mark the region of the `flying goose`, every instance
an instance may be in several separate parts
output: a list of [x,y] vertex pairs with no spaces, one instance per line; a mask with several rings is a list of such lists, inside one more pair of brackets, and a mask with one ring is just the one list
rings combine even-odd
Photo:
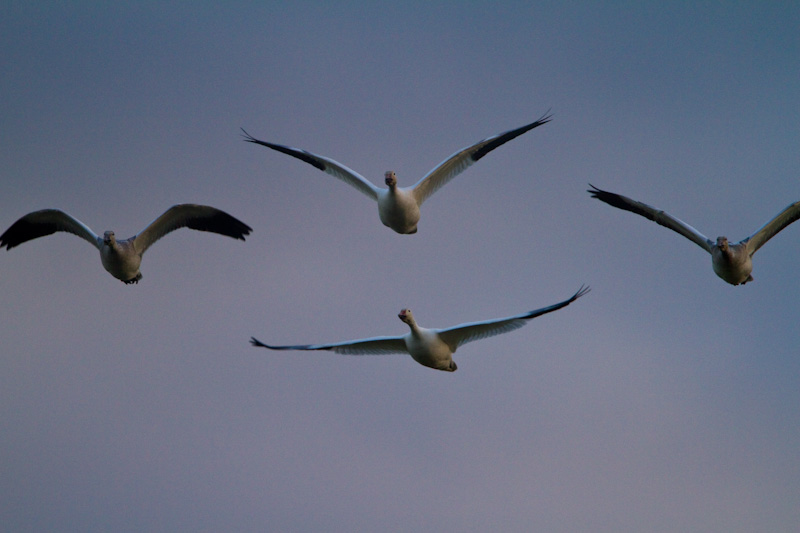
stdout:
[[458,367],[451,357],[460,345],[477,340],[512,331],[526,325],[528,320],[565,307],[588,292],[591,288],[582,285],[575,294],[565,301],[543,308],[505,318],[463,324],[445,329],[427,329],[418,326],[410,309],[402,309],[397,316],[410,327],[411,332],[402,336],[382,336],[331,344],[278,346],[268,345],[253,337],[249,340],[253,346],[277,350],[327,350],[347,355],[406,353],[423,366],[445,371],[454,372]]
[[384,180],[388,189],[377,187],[356,172],[332,159],[317,155],[304,150],[258,140],[242,129],[246,141],[264,146],[299,159],[349,184],[378,203],[380,221],[386,226],[401,234],[412,234],[417,232],[417,225],[420,218],[420,207],[425,200],[450,180],[493,150],[532,129],[549,122],[552,118],[548,113],[536,121],[516,129],[484,139],[453,154],[428,173],[414,187],[402,188],[397,186],[397,178],[394,171],[386,171]]
[[62,231],[74,234],[86,240],[99,250],[103,266],[111,275],[127,284],[136,283],[143,277],[139,269],[143,253],[155,242],[168,233],[182,227],[217,233],[241,240],[252,231],[250,227],[225,212],[209,206],[190,204],[180,204],[170,208],[137,235],[125,240],[117,240],[113,231],[106,231],[101,238],[80,221],[57,209],[44,209],[27,214],[15,222],[0,238],[0,249],[4,246],[8,250],[27,241]]
[[800,218],[800,201],[791,204],[775,217],[752,235],[732,245],[725,236],[717,237],[716,243],[689,225],[663,211],[621,195],[601,190],[590,184],[591,189],[587,190],[592,196],[612,206],[638,214],[651,220],[684,236],[711,254],[713,271],[722,279],[733,285],[744,284],[752,280],[752,257],[759,248],[775,235],[787,226]]

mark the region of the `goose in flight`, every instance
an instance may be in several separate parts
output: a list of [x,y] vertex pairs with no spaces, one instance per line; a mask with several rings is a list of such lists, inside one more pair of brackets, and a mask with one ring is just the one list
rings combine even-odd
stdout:
[[752,257],[759,248],[775,235],[787,226],[800,218],[800,201],[791,204],[752,235],[732,245],[725,236],[717,237],[716,243],[689,225],[663,211],[621,195],[598,189],[590,184],[591,189],[587,190],[592,196],[612,206],[638,214],[678,233],[690,240],[711,254],[713,271],[722,279],[733,285],[744,284],[752,280]]
[[394,171],[386,171],[384,179],[387,189],[378,187],[356,172],[332,159],[317,155],[304,150],[271,143],[254,138],[243,129],[245,141],[261,145],[294,157],[311,165],[318,169],[339,179],[352,186],[378,203],[380,221],[386,226],[401,234],[412,234],[417,232],[417,225],[420,218],[420,207],[425,200],[450,180],[493,150],[532,129],[549,122],[552,118],[548,113],[536,121],[516,129],[487,138],[477,143],[458,151],[442,162],[412,187],[401,188],[397,186],[397,178]]
[[103,266],[111,275],[127,284],[136,283],[143,277],[139,269],[143,253],[154,243],[166,234],[182,227],[212,232],[242,240],[252,231],[250,227],[225,212],[209,206],[190,204],[180,204],[170,208],[138,234],[126,240],[117,240],[113,231],[106,231],[101,238],[86,225],[62,211],[55,209],[46,209],[33,212],[22,217],[0,236],[0,248],[4,247],[8,250],[27,241],[62,231],[74,234],[89,242],[99,250]]
[[267,348],[274,350],[329,350],[340,354],[351,355],[403,353],[410,354],[413,359],[424,366],[439,370],[454,372],[458,367],[451,357],[458,347],[469,342],[516,330],[527,324],[527,321],[547,313],[563,308],[590,291],[589,286],[582,286],[575,294],[566,300],[550,306],[505,318],[463,324],[445,329],[428,329],[418,326],[410,309],[402,309],[397,317],[411,328],[408,334],[401,336],[382,336],[330,344],[275,346],[266,344],[253,337],[250,342],[253,346]]

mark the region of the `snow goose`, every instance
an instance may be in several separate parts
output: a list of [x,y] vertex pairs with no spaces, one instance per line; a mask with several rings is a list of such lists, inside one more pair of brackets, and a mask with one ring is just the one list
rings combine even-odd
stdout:
[[451,357],[458,347],[469,342],[513,331],[525,325],[527,321],[542,315],[563,308],[590,291],[589,286],[582,286],[575,294],[566,300],[550,306],[505,318],[463,324],[445,329],[428,329],[418,326],[410,309],[402,309],[397,317],[409,326],[411,332],[402,336],[382,336],[331,344],[276,346],[266,344],[253,337],[250,342],[254,346],[277,350],[327,350],[346,355],[406,353],[421,365],[435,369],[453,372],[458,368]]
[[0,249],[4,246],[8,250],[27,241],[62,231],[71,233],[85,239],[99,250],[103,266],[111,275],[127,284],[136,283],[143,277],[139,269],[143,253],[154,243],[166,234],[182,227],[203,231],[209,231],[241,240],[252,231],[250,227],[225,212],[209,206],[190,204],[180,204],[170,208],[137,235],[125,240],[117,240],[113,231],[106,231],[101,238],[80,221],[57,209],[44,209],[27,214],[15,222],[0,238]]
[[689,225],[663,211],[621,195],[598,189],[590,184],[591,189],[587,191],[595,198],[615,207],[638,214],[651,220],[684,236],[711,254],[713,271],[722,279],[733,285],[744,284],[752,280],[752,257],[759,248],[775,235],[787,226],[800,218],[800,201],[791,204],[752,235],[732,245],[725,236],[717,237],[716,243]]
[[516,129],[490,137],[456,152],[433,169],[411,188],[398,188],[396,174],[392,171],[386,171],[384,181],[388,189],[377,187],[356,172],[332,159],[317,155],[304,150],[258,140],[242,129],[246,141],[264,146],[299,159],[349,184],[378,203],[380,221],[386,226],[401,234],[412,234],[417,232],[417,225],[420,218],[420,207],[423,202],[446,183],[493,150],[532,129],[549,122],[552,118],[548,113],[536,121]]

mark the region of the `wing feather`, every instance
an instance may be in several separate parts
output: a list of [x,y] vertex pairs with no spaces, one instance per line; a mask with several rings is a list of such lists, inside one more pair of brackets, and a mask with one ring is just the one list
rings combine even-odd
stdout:
[[408,353],[406,347],[405,342],[402,337],[394,337],[387,336],[383,337],[376,337],[330,344],[297,345],[279,346],[265,344],[253,337],[249,340],[253,346],[266,348],[274,350],[325,350],[346,355],[380,355],[396,353]]
[[590,287],[582,285],[576,293],[566,300],[549,306],[516,315],[510,317],[463,324],[437,331],[441,339],[450,347],[453,352],[461,345],[474,341],[509,332],[520,328],[527,324],[529,320],[565,307],[585,294],[590,291]]
[[170,208],[150,224],[141,232],[134,237],[134,244],[138,253],[142,254],[154,243],[168,233],[183,227],[187,227],[191,229],[216,233],[241,240],[253,230],[249,226],[221,210],[208,206],[193,204],[179,204]]
[[788,206],[774,218],[767,223],[750,237],[741,242],[747,244],[748,253],[752,256],[756,251],[775,235],[787,226],[800,218],[800,200]]
[[20,218],[0,236],[0,249],[4,246],[8,250],[30,240],[52,234],[59,231],[71,233],[83,239],[100,249],[102,245],[102,241],[88,226],[64,212],[56,209],[45,209],[30,213]]
[[641,202],[636,201],[621,195],[601,190],[590,184],[591,189],[587,190],[592,196],[612,206],[635,213],[655,222],[682,235],[710,253],[714,244],[715,243],[691,226],[663,211]]
[[296,158],[307,163],[324,172],[354,187],[358,190],[372,199],[377,200],[380,189],[356,172],[332,159],[322,156],[300,149],[259,140],[253,137],[243,129],[245,141],[264,146]]
[[414,195],[420,205],[428,198],[453,178],[493,150],[515,138],[551,120],[551,115],[545,114],[539,119],[527,125],[485,139],[477,143],[456,152],[443,161],[421,179],[413,188]]

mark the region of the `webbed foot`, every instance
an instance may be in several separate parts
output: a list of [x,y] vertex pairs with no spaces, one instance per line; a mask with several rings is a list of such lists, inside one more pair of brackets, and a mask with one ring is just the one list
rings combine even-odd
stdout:
[[140,272],[137,276],[128,280],[122,280],[126,285],[133,284],[138,284],[139,280],[142,279],[142,275]]

